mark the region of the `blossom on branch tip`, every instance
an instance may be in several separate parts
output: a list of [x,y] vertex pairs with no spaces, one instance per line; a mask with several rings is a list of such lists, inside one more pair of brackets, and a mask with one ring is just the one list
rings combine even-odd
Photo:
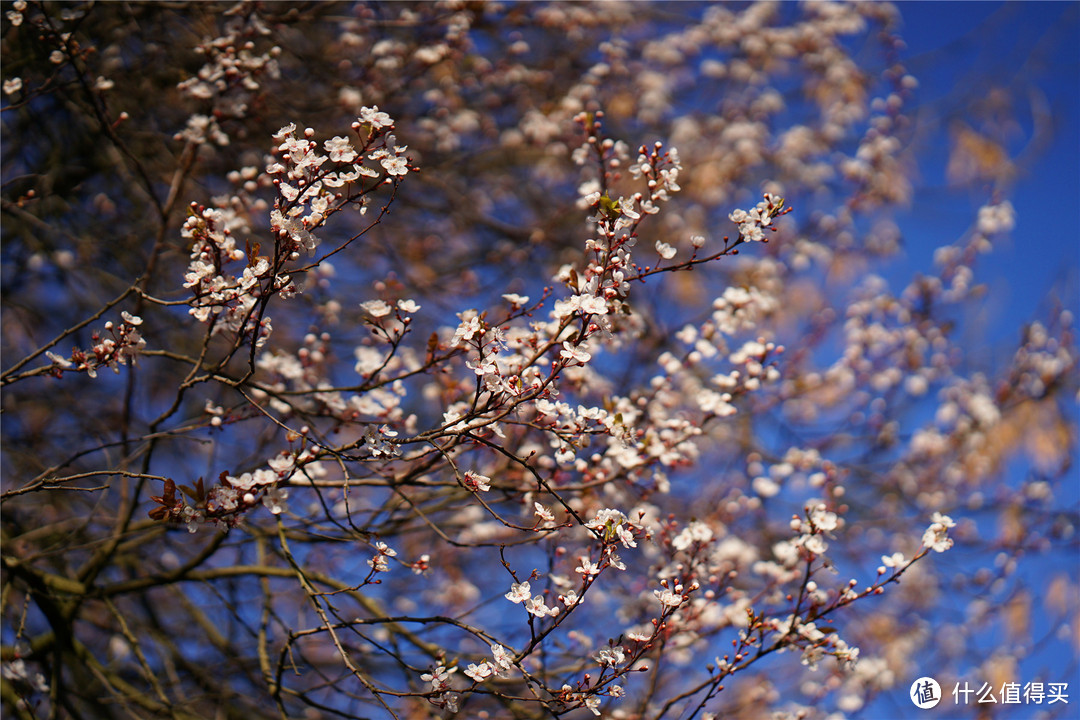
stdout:
[[815,555],[822,555],[827,551],[828,545],[820,535],[812,534],[807,534],[800,537],[796,542],[803,547],[809,552]]
[[474,371],[475,375],[482,376],[497,373],[498,367],[493,354],[486,357],[481,357],[474,361],[470,360],[466,362],[466,366]]
[[588,363],[592,355],[581,346],[575,346],[567,340],[563,344],[563,349],[560,353],[561,357],[566,360],[568,365],[576,364],[584,365]]
[[480,320],[475,311],[467,311],[461,314],[461,322],[455,332],[450,344],[456,347],[461,346],[483,332],[483,328]]
[[62,368],[70,368],[74,365],[71,361],[56,353],[51,351],[46,351],[46,356],[56,365]]
[[361,108],[358,120],[363,123],[369,124],[376,129],[393,125],[393,121],[387,113],[378,110],[378,105],[370,107],[365,107]]
[[626,658],[623,646],[615,645],[617,646],[602,648],[594,658],[600,666],[615,667],[624,663]]
[[484,661],[478,665],[470,663],[463,673],[478,683],[485,681],[495,673],[495,668],[491,663]]
[[575,568],[575,572],[577,572],[585,578],[599,574],[600,570],[598,563],[592,563],[589,559],[583,555],[580,559],[579,565]]
[[466,488],[475,492],[477,491],[484,492],[490,490],[490,478],[484,475],[469,470],[464,473],[464,478],[463,482]]
[[882,556],[882,565],[886,567],[896,568],[901,566],[906,562],[906,558],[902,552],[897,552],[887,556]]
[[632,525],[623,513],[617,510],[606,508],[598,511],[594,518],[585,525],[588,529],[603,530],[603,540],[609,541],[617,538],[626,548],[632,548],[637,546],[633,534],[630,529]]
[[324,148],[327,152],[331,160],[335,162],[352,162],[358,155],[348,138],[337,136],[324,142]]
[[493,657],[493,661],[499,673],[511,670],[513,666],[513,657],[502,645],[494,644],[489,646]]
[[547,524],[551,524],[554,523],[554,515],[550,510],[538,502],[534,502],[534,514]]
[[654,590],[653,592],[662,605],[666,607],[676,608],[683,604],[683,598],[681,594],[670,589],[665,589],[661,590]]
[[5,679],[24,683],[34,691],[41,693],[48,692],[49,686],[43,674],[41,673],[31,673],[27,668],[24,660],[17,657],[9,662],[5,662],[0,668],[0,673]]
[[729,214],[729,219],[739,226],[739,234],[741,239],[746,242],[765,241],[764,230],[770,226],[774,218],[783,213],[784,200],[766,192],[763,201],[758,203],[756,207],[748,211],[737,209]]
[[400,456],[401,452],[399,446],[390,439],[398,436],[397,432],[391,429],[386,425],[382,425],[377,430],[371,426],[366,430],[363,438],[364,442],[363,448],[375,458],[384,457],[388,458]]
[[552,314],[557,320],[579,312],[583,314],[604,315],[608,314],[608,306],[606,301],[601,297],[591,295],[579,294],[565,300],[556,301]]
[[571,608],[583,602],[583,598],[577,595],[576,591],[571,590],[559,596],[559,600],[568,608]]
[[289,492],[288,488],[273,486],[263,497],[263,504],[271,513],[277,515],[283,513],[287,508],[286,499],[288,498]]
[[397,556],[397,552],[391,548],[384,542],[379,541],[375,543],[375,549],[377,553],[374,557],[368,560],[368,563],[375,573],[389,571],[388,558]]
[[810,511],[809,518],[814,528],[818,531],[828,533],[838,528],[840,524],[840,520],[836,514],[827,510],[825,504],[819,504]]
[[678,550],[685,550],[695,543],[703,545],[712,540],[714,534],[711,528],[701,521],[693,521],[678,534],[672,541],[672,546]]
[[537,595],[528,599],[524,604],[528,612],[538,617],[542,618],[546,616],[555,616],[559,614],[560,610],[557,606],[551,608],[547,607],[542,596]]
[[283,476],[295,467],[295,457],[290,453],[284,452],[269,459],[267,463],[272,470],[279,475]]
[[523,603],[531,598],[530,582],[526,581],[521,583],[513,583],[510,591],[504,595],[509,601],[516,603]]
[[408,173],[407,159],[400,156],[388,156],[380,159],[380,163],[390,176],[404,176]]
[[271,485],[277,481],[277,474],[269,470],[260,469],[250,473],[244,473],[238,477],[227,476],[226,481],[234,488],[241,491],[246,491],[265,486]]
[[944,552],[953,546],[953,540],[949,538],[947,533],[949,528],[955,527],[955,522],[948,516],[935,512],[932,517],[932,523],[925,532],[922,538],[922,542],[925,547],[932,549],[936,552]]
[[430,683],[432,691],[440,691],[448,688],[450,676],[457,672],[458,667],[447,668],[442,665],[437,665],[431,672],[422,674],[420,679]]
[[511,304],[518,307],[523,306],[529,302],[529,296],[523,296],[516,293],[507,293],[502,295],[502,298]]
[[366,312],[376,319],[389,315],[392,310],[391,306],[382,300],[377,299],[361,303],[360,307]]

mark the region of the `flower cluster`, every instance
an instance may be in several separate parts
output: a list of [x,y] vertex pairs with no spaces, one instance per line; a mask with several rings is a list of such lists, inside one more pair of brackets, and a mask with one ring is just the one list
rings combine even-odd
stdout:
[[355,205],[362,214],[366,213],[369,193],[381,183],[396,184],[409,170],[406,147],[397,145],[395,138],[389,131],[393,129],[392,119],[376,107],[362,107],[359,118],[352,124],[356,145],[349,137],[336,136],[321,145],[327,154],[319,153],[319,144],[312,138],[316,131],[307,127],[298,138],[295,122],[283,127],[272,137],[279,143],[274,152],[281,159],[268,164],[266,171],[277,187],[278,196],[271,214],[271,229],[282,244],[283,254],[295,259],[301,249],[313,254],[320,241],[313,233],[331,215],[349,205]]
[[784,200],[766,192],[763,200],[750,210],[746,211],[739,209],[733,211],[729,216],[730,220],[738,225],[740,239],[746,242],[767,242],[765,235],[766,230],[776,230],[771,224],[775,218],[788,212],[784,208]]
[[272,469],[260,469],[234,476],[222,471],[219,484],[206,489],[203,478],[199,478],[193,486],[181,485],[182,495],[176,495],[178,487],[172,479],[165,480],[163,494],[151,498],[158,506],[148,513],[155,520],[186,524],[190,533],[195,533],[201,523],[228,528],[237,526],[247,512],[261,503],[271,514],[278,515],[285,511],[289,490],[282,476],[289,474],[293,466],[291,462],[285,467],[277,460],[272,460],[283,470],[279,472]]
[[[779,707],[794,718],[857,711],[905,682],[906,662],[928,644],[939,554],[977,528],[1001,527],[994,567],[956,572],[947,589],[998,600],[1017,640],[1028,631],[1023,593],[1007,597],[1020,559],[1070,536],[1074,518],[1051,510],[1075,450],[1075,426],[1063,401],[1075,394],[1077,355],[1070,312],[1026,326],[1008,366],[971,369],[965,339],[981,289],[974,263],[1002,234],[1025,227],[1004,197],[980,198],[969,230],[934,254],[934,266],[895,294],[881,269],[902,246],[892,214],[870,211],[914,196],[906,177],[913,79],[906,75],[888,3],[714,4],[653,24],[662,7],[572,3],[505,5],[459,1],[322,8],[239,3],[224,13],[183,5],[191,20],[179,42],[91,45],[104,26],[124,38],[133,17],[147,35],[176,9],[139,4],[133,16],[99,4],[70,34],[57,26],[37,60],[4,81],[5,123],[30,136],[24,126],[58,122],[36,110],[59,98],[70,111],[53,135],[109,149],[70,166],[42,166],[34,150],[44,141],[12,144],[14,167],[30,168],[5,187],[6,218],[20,226],[5,259],[14,322],[5,322],[4,349],[26,345],[27,356],[2,374],[20,450],[5,454],[5,559],[27,611],[13,604],[3,615],[16,660],[3,673],[22,700],[45,688],[20,659],[55,631],[43,616],[37,587],[73,597],[71,631],[97,669],[85,696],[148,706],[196,691],[210,703],[229,696],[236,674],[191,674],[201,657],[234,659],[275,679],[270,696],[289,717],[378,705],[389,714],[767,716]],[[147,252],[126,238],[156,237],[151,270],[96,315],[85,298],[54,302],[56,282],[86,283],[88,275],[73,259]],[[125,392],[108,398],[117,384],[66,382],[75,410],[51,408],[40,388],[67,373],[134,363]],[[25,26],[86,11],[14,2],[4,51],[32,43]],[[58,354],[63,342],[125,300],[132,314],[95,336],[92,350]],[[63,229],[135,218],[107,249]],[[208,188],[219,194],[190,205],[180,257],[166,250],[178,206]],[[151,86],[167,88],[178,107],[155,101],[131,116],[110,111]],[[211,649],[196,636],[175,643],[154,627],[225,627]],[[142,153],[155,121],[183,144],[177,153]],[[302,99],[295,112],[326,118],[330,133],[281,117],[281,98]],[[1069,609],[1068,577],[1050,580],[1045,605],[1054,612]],[[101,536],[139,502],[157,523],[126,523],[122,538]],[[165,531],[164,523],[231,530],[226,541]],[[968,627],[942,633],[949,661],[963,658]],[[1026,457],[1031,477],[1015,484],[995,480]],[[869,584],[840,574],[842,566],[879,567]],[[758,661],[781,661],[792,679],[775,684]],[[64,411],[55,437],[35,432],[41,421]],[[232,457],[215,480],[180,483]],[[189,79],[153,75],[153,67],[191,68]],[[126,68],[145,48],[147,79]],[[79,589],[122,604],[78,603]],[[864,35],[885,52],[850,53]],[[623,141],[605,134],[613,126],[641,134]],[[245,613],[235,601],[255,599],[262,612]],[[177,672],[147,673],[143,657]],[[85,542],[57,544],[75,526]],[[864,58],[881,58],[880,73],[866,72]],[[975,605],[979,622],[1001,610]]]
[[381,573],[389,571],[388,559],[396,556],[397,552],[381,541],[375,543],[376,555],[367,562],[373,573]]
[[49,686],[43,674],[38,672],[32,673],[27,667],[24,659],[17,657],[0,665],[0,674],[8,681],[24,686],[34,692],[44,693],[49,691]]
[[950,528],[955,527],[955,522],[948,516],[935,511],[930,525],[925,532],[922,538],[922,542],[924,546],[940,553],[950,549],[953,545],[953,539],[949,537],[947,533]]
[[802,548],[807,552],[816,555],[822,555],[826,552],[828,545],[824,538],[831,537],[832,532],[842,527],[843,521],[837,514],[829,510],[827,504],[820,502],[813,502],[807,505],[805,519],[793,519],[791,523],[792,530],[802,534],[794,540],[793,547]]
[[24,19],[23,12],[27,9],[27,4],[25,0],[17,0],[12,5],[12,9],[5,13],[5,15],[14,28],[22,24]]
[[858,660],[860,652],[859,648],[851,646],[835,633],[827,633],[819,628],[815,622],[805,622],[793,615],[783,620],[772,619],[769,623],[769,627],[776,632],[784,648],[800,648],[802,652],[801,663],[808,666],[812,670],[816,670],[819,662],[828,654],[840,661],[842,667],[852,668]]
[[111,321],[106,323],[104,328],[108,336],[102,336],[100,332],[94,332],[92,336],[93,344],[89,350],[73,349],[70,355],[66,357],[52,351],[46,351],[46,356],[53,362],[50,371],[59,378],[64,371],[85,372],[90,378],[95,378],[99,369],[107,367],[118,373],[120,366],[134,363],[139,354],[146,347],[146,342],[137,328],[143,322],[142,318],[123,311],[122,321],[118,326]]
[[185,241],[191,243],[192,249],[184,286],[192,289],[194,294],[189,313],[201,322],[210,323],[213,333],[230,333],[250,337],[258,345],[264,344],[273,330],[269,317],[258,318],[256,303],[264,292],[264,283],[270,290],[287,294],[296,291],[288,276],[273,276],[270,260],[264,257],[254,259],[244,267],[239,277],[225,270],[225,265],[244,259],[245,253],[237,247],[227,222],[227,214],[221,210],[193,205],[190,214],[181,231]]
[[176,138],[195,144],[202,144],[210,140],[221,146],[229,145],[230,138],[220,121],[226,118],[240,119],[246,115],[253,100],[264,82],[281,77],[277,59],[282,51],[280,47],[274,46],[261,53],[256,51],[256,40],[272,33],[255,7],[230,13],[220,36],[206,39],[194,48],[196,52],[206,57],[206,61],[195,75],[179,83],[177,87],[185,95],[207,105],[207,112],[194,114],[188,120],[185,130],[177,134]]
[[530,583],[526,581],[519,583],[514,583],[505,597],[512,602],[523,604],[529,613],[540,618],[558,615],[561,609],[557,606],[551,607],[547,606],[542,595],[532,595]]
[[[193,205],[181,234],[192,249],[184,284],[194,293],[189,312],[200,321],[211,324],[213,333],[229,333],[250,338],[258,346],[264,345],[272,330],[271,320],[264,310],[270,296],[291,297],[300,291],[285,267],[300,257],[301,251],[314,254],[320,242],[314,232],[333,214],[349,206],[358,207],[361,214],[366,213],[369,194],[384,182],[395,185],[408,168],[407,158],[402,155],[406,148],[395,144],[390,119],[376,108],[364,108],[353,126],[359,151],[348,138],[336,137],[322,144],[328,155],[321,154],[310,127],[298,139],[295,123],[282,128],[273,137],[278,143],[273,152],[281,159],[268,163],[263,178],[249,178],[244,188],[256,189],[265,178],[277,188],[277,195],[270,213],[270,230],[274,234],[275,248],[271,256],[247,257],[234,238],[234,228],[247,225],[232,207],[212,208]],[[248,259],[238,276],[226,266]],[[363,154],[378,170],[364,164]]]
[[448,668],[442,665],[437,665],[429,672],[421,675],[421,680],[430,684],[430,692],[435,695],[433,702],[439,706],[444,707],[452,712],[457,712],[460,694],[450,691],[451,684],[450,679],[458,670],[457,666]]

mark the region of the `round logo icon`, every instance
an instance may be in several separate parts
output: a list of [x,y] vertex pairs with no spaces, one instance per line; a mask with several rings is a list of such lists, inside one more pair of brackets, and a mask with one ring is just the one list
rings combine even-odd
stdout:
[[910,696],[914,705],[921,709],[929,709],[934,707],[941,701],[941,692],[940,685],[931,677],[925,676],[914,681],[910,689]]

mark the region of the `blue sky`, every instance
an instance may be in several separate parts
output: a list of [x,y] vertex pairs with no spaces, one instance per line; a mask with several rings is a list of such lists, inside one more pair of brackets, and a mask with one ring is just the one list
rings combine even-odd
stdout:
[[[919,79],[919,138],[917,190],[912,207],[897,217],[904,239],[905,257],[888,273],[896,288],[915,272],[931,270],[934,249],[954,242],[969,229],[978,207],[996,190],[989,184],[958,188],[949,184],[946,174],[951,130],[957,121],[971,123],[981,104],[996,90],[1005,90],[1012,100],[1014,131],[1004,146],[1017,165],[1016,176],[999,190],[1016,208],[1016,226],[1010,238],[996,243],[992,253],[979,259],[975,277],[990,287],[978,318],[970,318],[989,330],[985,340],[990,346],[966,349],[976,366],[1008,361],[1023,323],[1046,318],[1055,298],[1079,315],[1080,229],[1080,3],[899,2],[904,24],[902,34],[907,44],[903,57],[908,70]],[[1056,619],[1035,613],[1030,654],[1018,665],[1016,682],[1069,680],[1070,705],[996,707],[994,718],[1030,718],[1039,710],[1057,709],[1062,717],[1080,717],[1080,674],[1074,630],[1064,638],[1053,638],[1061,630]],[[902,699],[906,685],[852,716],[868,718],[974,718],[978,706],[957,707],[948,685],[941,703],[934,711],[919,711]],[[1012,581],[1041,592],[1050,573],[1067,572],[1075,585],[1080,574],[1080,558],[1073,556],[1071,566],[1061,567],[1061,556],[1029,555]],[[991,653],[1009,646],[999,624],[976,629],[972,644]],[[990,558],[955,552],[934,560],[961,575]],[[1057,508],[1076,511],[1080,490],[1075,458],[1073,475],[1057,494]],[[955,622],[966,614],[966,598],[959,598],[928,623]],[[912,659],[927,676],[935,674],[931,658]],[[1025,463],[1017,463],[1010,484],[1024,480]],[[960,666],[975,683],[978,669]],[[996,522],[989,514],[977,522]]]
[[[1046,310],[1047,290],[1057,285],[1073,308],[1077,307],[1077,269],[1080,264],[1080,157],[1080,4],[1061,2],[992,3],[984,2],[901,2],[908,69],[920,80],[919,103],[934,109],[933,115],[923,118],[933,142],[920,156],[921,190],[912,209],[902,223],[910,261],[917,267],[927,267],[934,248],[963,232],[972,215],[957,211],[958,206],[973,209],[985,199],[970,191],[949,191],[945,177],[950,122],[967,113],[994,88],[1007,88],[1014,100],[1019,132],[1006,149],[1019,156],[1017,177],[1005,194],[1016,208],[1017,226],[1010,239],[998,245],[984,260],[981,276],[992,283],[988,309],[1008,332]],[[1044,146],[1033,142],[1037,114],[1043,115],[1039,122],[1052,124]],[[1014,335],[993,339],[1015,342]]]

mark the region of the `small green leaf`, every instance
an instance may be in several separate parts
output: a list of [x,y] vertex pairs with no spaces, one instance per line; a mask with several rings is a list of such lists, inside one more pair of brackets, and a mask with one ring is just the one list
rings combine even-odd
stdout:
[[600,196],[600,212],[607,218],[615,218],[622,214],[621,209],[617,200],[612,200],[607,194]]

